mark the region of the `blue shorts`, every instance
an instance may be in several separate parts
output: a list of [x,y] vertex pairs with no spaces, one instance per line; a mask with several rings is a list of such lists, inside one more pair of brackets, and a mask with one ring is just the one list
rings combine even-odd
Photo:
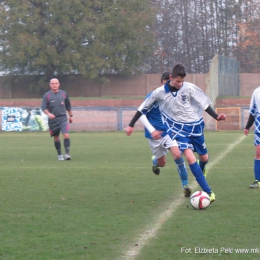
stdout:
[[198,136],[194,137],[195,136],[189,137],[178,137],[176,140],[178,144],[180,151],[182,152],[187,149],[189,148],[194,152],[196,152],[201,155],[207,154],[207,150],[205,142],[204,135],[200,135],[202,136]]
[[260,133],[255,133],[254,136],[254,144],[255,146],[259,146],[260,144]]

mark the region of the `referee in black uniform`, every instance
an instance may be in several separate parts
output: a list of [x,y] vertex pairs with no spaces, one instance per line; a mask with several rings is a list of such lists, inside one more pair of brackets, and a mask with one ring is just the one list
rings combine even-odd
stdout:
[[[48,123],[49,127],[50,135],[54,137],[54,144],[58,154],[58,160],[71,160],[70,153],[69,124],[73,122],[72,117],[73,117],[71,109],[71,104],[68,96],[65,91],[59,89],[60,85],[59,80],[55,78],[50,80],[50,90],[44,94],[42,101],[41,109],[48,117]],[[61,145],[59,136],[61,131],[63,135],[65,152],[64,158],[61,150]],[[67,119],[67,111],[69,116],[69,123]]]

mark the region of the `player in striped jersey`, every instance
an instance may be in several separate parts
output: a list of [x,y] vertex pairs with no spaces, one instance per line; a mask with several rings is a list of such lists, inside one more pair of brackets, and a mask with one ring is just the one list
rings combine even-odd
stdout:
[[249,134],[249,130],[253,123],[255,127],[254,132],[254,138],[255,152],[254,169],[254,173],[255,181],[248,187],[251,188],[259,188],[260,180],[260,87],[259,87],[254,90],[254,91],[251,98],[248,122],[244,130],[244,134],[247,135]]
[[[211,101],[202,90],[193,84],[188,82],[183,82],[186,75],[185,67],[181,64],[176,64],[172,70],[169,81],[162,86],[153,91],[151,95],[146,99],[138,109],[143,114],[141,118],[144,118],[146,113],[155,102],[159,103],[159,108],[162,114],[163,122],[168,128],[167,132],[172,138],[177,140],[180,149],[186,157],[188,163],[191,170],[197,181],[203,190],[208,193],[212,203],[215,199],[215,196],[208,184],[203,174],[203,169],[208,161],[208,155],[203,133],[204,127],[204,122],[202,113],[204,110],[216,120],[225,120],[225,115],[221,114],[217,115],[211,107]],[[143,120],[144,125],[149,131],[154,139],[160,139],[161,135],[159,131],[150,124],[149,120],[145,121]],[[197,152],[199,156],[200,166],[198,164],[194,152]]]
[[[176,141],[171,139],[167,132],[167,127],[163,124],[161,115],[157,101],[150,108],[146,115],[148,119],[155,128],[161,132],[162,138],[160,139],[154,140],[151,135],[149,131],[145,128],[145,137],[148,138],[150,147],[153,153],[152,160],[152,169],[155,174],[158,175],[160,174],[160,167],[164,167],[166,163],[166,154],[170,151],[173,157],[176,164],[177,169],[181,179],[184,195],[186,197],[190,197],[191,191],[188,185],[188,176],[187,171],[184,160],[182,157]],[[141,115],[138,111],[133,118],[130,123],[125,129],[127,136],[131,135],[135,123]],[[170,73],[166,72],[161,76],[161,84],[163,84],[169,80]],[[152,92],[147,95],[148,98]]]

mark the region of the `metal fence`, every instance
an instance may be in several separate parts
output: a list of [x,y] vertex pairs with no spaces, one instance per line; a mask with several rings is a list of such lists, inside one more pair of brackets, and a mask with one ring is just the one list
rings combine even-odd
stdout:
[[[73,122],[70,126],[70,130],[79,132],[82,131],[122,131],[129,123],[136,112],[137,108],[133,107],[73,107]],[[47,116],[38,108],[2,107],[1,112],[2,116],[1,125],[1,131],[48,131]],[[224,107],[222,108],[216,108],[216,113],[225,113],[227,117],[225,121],[218,122],[211,117],[204,111],[205,130],[237,130],[244,129],[249,115],[249,107]],[[144,128],[141,122],[138,120],[135,125],[134,130],[143,130]]]
[[[133,107],[73,107],[73,122],[70,126],[70,131],[121,131],[128,125],[131,120],[137,109]],[[2,107],[1,112],[1,130],[4,131],[48,131],[48,119],[46,115],[42,112],[40,108],[12,107]],[[135,126],[135,130],[143,130],[143,125],[139,120]]]
[[222,96],[239,96],[240,92],[240,83],[239,68],[240,64],[237,60],[227,57],[220,55],[215,55],[211,62],[210,71],[209,69],[207,88],[207,93],[214,105],[217,97]]
[[[71,130],[74,131],[120,131],[124,129],[129,123],[136,112],[137,108],[131,107],[74,107],[73,110],[74,111],[73,124],[71,124]],[[135,126],[135,130],[143,130],[143,125],[139,120]]]
[[225,56],[219,55],[218,58],[218,80],[219,96],[239,96],[240,86],[239,75],[239,71],[240,63],[236,60]]

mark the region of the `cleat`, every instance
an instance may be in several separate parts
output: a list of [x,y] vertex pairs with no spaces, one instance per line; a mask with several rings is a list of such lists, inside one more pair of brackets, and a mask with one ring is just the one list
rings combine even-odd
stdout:
[[[206,166],[205,166],[203,171],[202,171],[205,178],[206,180],[207,171]],[[198,158],[197,161],[197,162],[199,166],[199,162],[200,162]]]
[[64,159],[63,155],[58,155],[58,160],[64,160]]
[[160,168],[154,165],[153,162],[153,161],[155,157],[156,156],[152,156],[151,161],[152,159],[152,163],[153,165],[152,166],[152,171],[155,173],[153,174],[159,175],[160,173]]
[[184,197],[188,198],[189,196],[190,198],[191,193],[191,189],[189,187],[185,185],[184,187],[183,185],[183,189]]
[[259,183],[257,179],[256,181],[252,183],[249,187],[250,188],[259,188]]
[[212,191],[208,193],[208,194],[210,198],[210,203],[213,203],[214,202],[216,198],[215,199],[215,195]]
[[65,154],[65,160],[71,160],[71,158],[69,154]]

